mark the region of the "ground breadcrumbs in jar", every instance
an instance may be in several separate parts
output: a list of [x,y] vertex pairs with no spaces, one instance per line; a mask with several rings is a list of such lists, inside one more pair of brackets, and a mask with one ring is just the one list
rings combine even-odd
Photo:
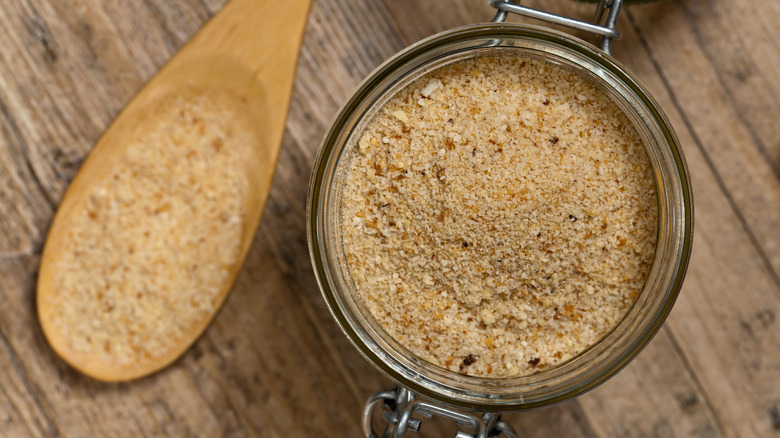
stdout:
[[458,61],[427,74],[392,97],[367,124],[350,153],[340,206],[342,235],[348,268],[360,298],[383,328],[402,345],[425,360],[459,373],[485,377],[525,376],[555,366],[579,354],[604,336],[622,319],[642,289],[654,254],[657,218],[657,198],[651,165],[638,135],[623,112],[592,83],[564,67],[530,57],[503,55]]

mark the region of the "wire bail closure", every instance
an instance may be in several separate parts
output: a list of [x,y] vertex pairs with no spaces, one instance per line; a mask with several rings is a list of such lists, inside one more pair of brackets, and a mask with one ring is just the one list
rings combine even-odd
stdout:
[[[612,40],[622,38],[622,33],[615,28],[623,0],[600,0],[594,16],[593,23],[579,20],[519,5],[511,0],[490,0],[490,5],[498,11],[491,21],[500,23],[506,20],[508,13],[512,13],[591,33],[602,37],[601,50],[612,56]],[[600,24],[606,15],[604,25]]]
[[[362,425],[365,436],[369,438],[402,438],[408,430],[419,431],[422,421],[411,416],[416,413],[426,418],[432,418],[433,414],[454,420],[459,427],[466,427],[473,431],[468,432],[461,430],[456,431],[455,438],[496,438],[500,437],[517,438],[517,433],[511,426],[501,421],[500,414],[490,413],[484,413],[480,416],[454,410],[439,404],[430,403],[416,399],[416,395],[405,388],[398,386],[392,390],[380,391],[371,396],[365,405],[362,417]],[[388,425],[381,436],[374,432],[373,417],[374,413],[378,408],[382,418]]]

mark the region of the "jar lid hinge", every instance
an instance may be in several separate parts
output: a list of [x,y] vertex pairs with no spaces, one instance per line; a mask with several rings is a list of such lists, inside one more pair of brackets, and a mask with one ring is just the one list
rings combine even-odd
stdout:
[[[517,433],[511,426],[501,421],[500,414],[492,413],[484,413],[480,416],[474,414],[463,412],[435,403],[419,400],[414,393],[405,388],[398,386],[392,390],[380,391],[371,396],[365,405],[362,417],[363,432],[367,438],[377,438],[381,437],[374,430],[373,417],[377,408],[382,418],[387,424],[382,437],[387,438],[391,437],[398,438],[405,436],[407,431],[419,431],[423,420],[413,418],[412,414],[418,414],[426,418],[430,418],[435,414],[455,421],[459,428],[455,438],[484,438],[495,437],[518,438]],[[460,430],[461,426],[471,430],[468,431]]]
[[593,23],[575,19],[519,5],[511,0],[490,0],[490,5],[498,10],[492,22],[502,22],[506,20],[508,13],[512,13],[591,33],[602,37],[601,49],[608,54],[612,54],[611,40],[622,38],[622,33],[615,28],[623,0],[600,0],[595,13]]

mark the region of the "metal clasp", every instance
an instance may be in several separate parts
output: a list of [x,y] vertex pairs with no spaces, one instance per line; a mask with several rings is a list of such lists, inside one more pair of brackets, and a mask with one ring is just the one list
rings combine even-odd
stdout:
[[[562,16],[519,5],[510,0],[490,0],[490,5],[498,10],[492,22],[505,22],[508,13],[513,13],[588,32],[602,37],[601,50],[612,56],[612,39],[620,39],[623,35],[615,28],[623,0],[600,0],[597,7],[593,23]],[[606,19],[602,26],[601,22],[606,14]]]
[[[365,405],[362,418],[363,432],[367,438],[401,438],[410,430],[419,431],[423,421],[413,418],[413,414],[417,413],[426,418],[431,418],[434,414],[454,420],[460,429],[464,427],[470,431],[457,430],[455,438],[489,438],[496,437],[517,438],[517,433],[512,427],[500,420],[500,414],[490,413],[485,413],[480,416],[458,411],[441,405],[418,400],[414,393],[402,387],[397,387],[393,390],[381,391],[371,396]],[[374,432],[373,416],[377,408],[387,425],[381,437]]]

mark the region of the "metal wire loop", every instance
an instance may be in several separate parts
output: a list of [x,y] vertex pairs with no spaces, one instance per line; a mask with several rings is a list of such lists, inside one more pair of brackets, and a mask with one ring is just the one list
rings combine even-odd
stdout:
[[[454,420],[459,428],[465,427],[472,431],[458,430],[455,438],[496,438],[500,437],[517,438],[517,434],[511,426],[501,421],[499,414],[491,413],[485,413],[479,416],[455,410],[445,406],[416,399],[415,394],[402,387],[397,387],[393,390],[381,391],[371,396],[365,404],[362,419],[363,431],[366,438],[400,438],[404,437],[409,430],[419,431],[422,421],[412,417],[416,413],[427,418],[437,415]],[[387,425],[382,435],[377,434],[374,428],[373,417],[378,408]]]
[[[623,0],[600,0],[594,18],[594,23],[574,19],[520,5],[510,0],[490,0],[490,5],[497,10],[492,22],[505,22],[508,13],[512,13],[591,33],[602,37],[601,49],[608,54],[612,55],[611,43],[613,39],[618,39],[622,38],[622,33],[615,28]],[[606,13],[606,19],[603,25],[599,24]]]

